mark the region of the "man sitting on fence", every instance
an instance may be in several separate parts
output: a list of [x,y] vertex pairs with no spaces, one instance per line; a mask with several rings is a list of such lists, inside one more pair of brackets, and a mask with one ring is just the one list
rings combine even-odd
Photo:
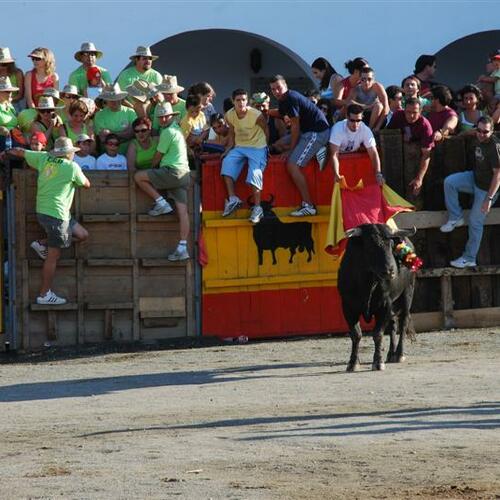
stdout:
[[485,218],[498,197],[498,190],[500,186],[500,141],[493,134],[493,123],[490,117],[484,116],[478,119],[474,140],[467,146],[473,148],[474,163],[471,170],[452,174],[445,178],[444,185],[445,200],[449,219],[439,230],[446,233],[464,224],[463,212],[458,199],[459,192],[464,192],[473,195],[473,203],[469,218],[469,236],[462,256],[450,262],[453,267],[462,268],[476,266],[476,257],[480,246]]
[[168,261],[180,261],[189,259],[189,254],[187,248],[187,239],[189,234],[188,197],[187,193],[190,182],[190,175],[186,143],[180,129],[175,124],[178,112],[174,112],[170,103],[164,102],[157,106],[155,112],[159,119],[161,134],[155,155],[152,162],[152,169],[137,171],[134,177],[138,187],[155,201],[155,206],[148,212],[152,217],[173,212],[173,208],[157,190],[166,190],[175,201],[180,227],[180,240],[175,251],[168,255]]
[[248,162],[248,170],[246,182],[252,189],[254,204],[249,219],[253,224],[257,224],[264,215],[263,210],[260,204],[263,185],[263,173],[267,165],[268,150],[267,146],[268,128],[265,116],[259,111],[249,106],[247,91],[237,88],[232,94],[234,107],[226,113],[225,117],[229,127],[229,141],[223,156],[221,172],[229,196],[224,205],[223,217],[228,216],[242,205],[242,201],[236,196],[234,185],[240,174],[246,162]]
[[410,182],[409,186],[414,195],[418,195],[421,189],[424,177],[427,171],[429,164],[431,151],[434,146],[432,126],[426,118],[421,115],[421,105],[419,99],[411,97],[407,99],[405,109],[394,113],[390,123],[387,128],[390,129],[400,129],[403,133],[403,140],[408,143],[419,142],[421,149],[420,164],[415,178]]
[[72,241],[81,242],[88,238],[88,233],[71,215],[70,211],[76,187],[90,188],[90,182],[84,174],[78,164],[73,161],[74,153],[79,150],[73,146],[71,139],[64,137],[56,139],[54,148],[50,153],[43,151],[30,151],[19,148],[15,148],[8,151],[10,155],[24,159],[29,166],[38,171],[36,210],[38,221],[45,231],[48,238],[32,242],[31,246],[44,261],[40,294],[36,300],[38,304],[53,305],[61,305],[67,302],[64,298],[57,296],[51,289],[56,270],[57,262],[61,254],[61,249],[69,247]]
[[288,89],[287,84],[283,76],[277,75],[270,80],[271,91],[279,103],[278,112],[271,110],[269,115],[283,118],[288,115],[291,123],[291,130],[289,147],[285,155],[287,159],[287,168],[292,180],[297,187],[302,197],[302,205],[289,215],[298,217],[316,215],[317,211],[309,192],[307,181],[301,171],[318,152],[327,145],[330,129],[328,122],[324,114],[315,104],[298,92]]

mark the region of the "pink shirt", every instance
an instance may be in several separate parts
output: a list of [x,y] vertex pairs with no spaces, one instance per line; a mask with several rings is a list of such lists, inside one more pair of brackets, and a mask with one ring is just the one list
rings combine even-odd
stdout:
[[45,81],[41,83],[37,80],[35,71],[31,71],[31,93],[33,101],[37,107],[39,97],[41,96],[46,88],[54,88],[55,84],[55,78],[54,74],[48,76]]
[[450,108],[446,108],[439,112],[431,111],[427,117],[432,127],[433,133],[441,129],[448,120],[449,118],[457,116],[456,112]]

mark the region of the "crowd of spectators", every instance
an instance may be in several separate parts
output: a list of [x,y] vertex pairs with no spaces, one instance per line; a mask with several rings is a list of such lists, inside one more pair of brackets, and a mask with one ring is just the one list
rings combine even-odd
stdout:
[[[13,153],[29,165],[42,171],[51,160],[41,155],[45,150],[57,158],[61,155],[84,170],[134,170],[137,186],[154,200],[151,216],[171,213],[174,209],[159,191],[166,190],[174,201],[180,224],[179,246],[168,256],[172,261],[189,259],[186,243],[189,230],[186,193],[189,185],[189,170],[208,154],[219,154],[222,161],[221,173],[228,193],[222,216],[227,217],[244,205],[235,193],[235,184],[244,166],[248,162],[247,182],[254,198],[248,220],[255,225],[263,218],[260,195],[269,154],[280,154],[286,161],[288,171],[302,198],[301,205],[289,214],[296,217],[313,216],[318,213],[301,169],[315,156],[322,169],[329,159],[333,165],[335,181],[339,181],[338,154],[365,148],[369,155],[379,184],[384,182],[376,146],[376,133],[385,128],[401,130],[404,141],[418,143],[421,149],[420,166],[409,186],[414,194],[420,193],[434,145],[455,134],[489,134],[500,125],[500,50],[490,54],[485,74],[460,89],[451,89],[436,81],[437,61],[434,55],[419,56],[412,74],[402,78],[401,85],[383,86],[376,78],[374,67],[360,56],[345,63],[347,77],[339,74],[325,58],[319,57],[310,66],[319,87],[303,94],[289,88],[284,76],[276,75],[269,81],[269,88],[251,95],[244,89],[237,89],[224,100],[222,114],[213,105],[216,90],[207,82],[199,82],[183,87],[175,75],[161,75],[153,66],[158,57],[149,47],[139,46],[129,57],[132,63],[113,80],[108,70],[97,63],[104,55],[92,42],[83,42],[73,57],[79,63],[61,90],[54,53],[48,48],[38,47],[28,53],[34,67],[23,75],[7,47],[0,48],[0,151],[20,147],[35,154]],[[47,255],[46,242],[37,242],[34,248],[40,256]],[[461,220],[452,220],[444,230],[460,225]],[[49,290],[47,284],[41,295],[43,301]],[[87,185],[85,178],[80,176],[80,185]],[[271,94],[278,106],[271,107]],[[82,240],[83,228],[76,226]],[[460,214],[455,202],[453,214]]]

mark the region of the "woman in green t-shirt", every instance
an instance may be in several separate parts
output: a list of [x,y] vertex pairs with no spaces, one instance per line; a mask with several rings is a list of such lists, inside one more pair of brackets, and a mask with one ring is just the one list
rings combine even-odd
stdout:
[[87,105],[82,100],[77,100],[70,105],[68,113],[69,118],[66,123],[59,127],[59,135],[62,137],[69,137],[72,141],[74,146],[76,146],[77,137],[83,134],[88,135],[93,142],[92,154],[95,152],[95,141],[92,121],[88,118],[89,112]]
[[152,164],[153,158],[157,149],[158,141],[158,137],[151,137],[152,123],[148,117],[141,117],[136,119],[132,123],[132,127],[135,137],[129,144],[127,154],[127,162],[129,170],[142,170],[152,168]]
[[15,61],[11,56],[10,50],[7,46],[0,48],[0,77],[9,77],[12,85],[18,89],[13,92],[11,101],[17,112],[21,110],[21,102],[24,97],[24,76],[22,71],[16,66]]

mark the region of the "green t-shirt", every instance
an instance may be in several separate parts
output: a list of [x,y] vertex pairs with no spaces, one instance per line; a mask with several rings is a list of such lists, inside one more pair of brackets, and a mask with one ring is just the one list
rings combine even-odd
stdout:
[[[110,108],[106,107],[98,112],[97,113],[94,118],[94,130],[96,135],[100,133],[103,129],[107,129],[114,133],[120,133],[127,129],[137,117],[136,112],[132,109],[122,105],[118,111],[112,111]],[[126,154],[129,141],[127,141],[120,144],[119,152],[122,154]]]
[[152,68],[142,73],[137,70],[135,66],[130,66],[132,67],[127,68],[121,72],[117,80],[117,82],[122,90],[125,91],[127,87],[137,80],[141,80],[158,85],[162,82],[163,79],[161,74],[157,71]]
[[181,130],[176,126],[171,126],[161,129],[160,139],[158,144],[157,151],[163,154],[162,158],[160,162],[160,167],[168,167],[187,172],[189,171],[187,148],[186,143]]
[[30,151],[26,149],[25,154],[25,159],[28,165],[38,171],[38,177],[36,207],[36,212],[42,214],[48,215],[61,220],[69,220],[71,217],[70,211],[73,200],[75,190],[75,186],[82,186],[86,179],[80,167],[73,161],[63,158],[54,157],[47,152]]
[[[179,100],[176,104],[172,105],[173,111],[180,113],[176,117],[176,122],[179,126],[181,121],[187,113],[185,104],[185,100],[179,98]],[[160,129],[159,120],[155,112],[156,106],[150,108],[150,118],[152,121],[152,126],[153,130],[159,131]]]
[[[77,87],[79,93],[82,95],[88,86],[87,74],[87,70],[81,65],[69,75],[69,84]],[[101,78],[104,83],[108,85],[112,85],[112,79],[107,69],[97,66],[101,73]]]
[[135,165],[138,170],[144,169],[148,169],[152,168],[152,161],[155,154],[157,150],[158,142],[158,137],[151,137],[151,146],[147,149],[143,149],[137,140],[133,139],[131,142],[134,144],[136,152]]
[[24,134],[28,134],[30,132],[31,126],[35,119],[37,115],[37,110],[33,108],[27,108],[19,113],[17,117],[19,127]]
[[18,121],[16,116],[16,112],[14,108],[10,102],[5,102],[0,104],[0,125],[10,130],[17,126]]

